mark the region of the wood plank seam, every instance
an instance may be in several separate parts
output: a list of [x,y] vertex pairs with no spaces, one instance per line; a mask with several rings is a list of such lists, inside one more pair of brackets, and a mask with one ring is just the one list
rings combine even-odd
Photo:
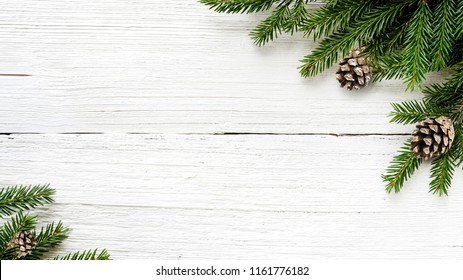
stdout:
[[[407,136],[411,134],[407,133],[287,133],[265,132],[227,132],[205,133],[154,133],[132,132],[127,133],[116,133],[114,134],[129,135],[213,135],[211,136],[217,135],[224,136],[231,135],[229,136],[238,135],[259,135],[292,136],[324,136],[347,137],[352,137],[375,136]],[[73,132],[51,133],[29,132],[0,132],[0,135],[6,136],[15,135],[78,135],[92,135],[113,134],[115,133],[99,132]]]

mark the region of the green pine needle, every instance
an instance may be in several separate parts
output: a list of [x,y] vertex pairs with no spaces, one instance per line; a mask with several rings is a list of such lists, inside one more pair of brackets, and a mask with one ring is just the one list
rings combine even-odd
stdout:
[[341,32],[336,32],[323,40],[320,44],[311,54],[307,56],[301,61],[303,64],[300,68],[300,72],[303,77],[315,76],[331,66],[338,60],[340,56],[346,54],[352,49],[368,42],[372,38],[381,34],[393,25],[403,12],[408,3],[406,2],[392,3],[388,5],[377,6],[364,16],[363,20],[358,22],[351,27],[346,28]]
[[406,101],[401,103],[392,103],[393,110],[389,116],[392,117],[391,122],[395,122],[401,124],[413,124],[418,122],[425,118],[430,117],[440,117],[444,113],[438,108],[432,106],[422,101]]
[[[387,68],[396,69],[393,67],[401,66],[401,60],[395,58],[399,57],[394,53],[400,49],[403,44],[405,40],[405,31],[404,31],[407,27],[409,22],[404,22],[398,26],[390,28],[388,31],[376,36],[367,44],[365,52],[370,56],[371,62],[375,68],[375,72],[374,79],[380,70],[384,72]],[[374,80],[381,80],[381,78],[378,78]],[[397,78],[393,76],[399,76],[394,74],[392,77]],[[403,69],[398,68],[399,71]]]
[[284,26],[287,25],[290,20],[291,16],[291,10],[287,5],[283,5],[274,11],[271,16],[262,21],[255,29],[250,32],[250,36],[254,41],[255,45],[261,46],[272,40],[282,33]]
[[36,245],[30,255],[26,256],[26,259],[39,259],[46,253],[66,239],[67,240],[70,229],[64,226],[60,220],[57,224],[53,222],[44,226],[38,234],[34,230],[34,236],[36,236]]
[[463,24],[461,24],[463,21],[463,3],[462,1],[458,1],[458,8],[456,16],[456,20],[455,20],[458,25],[457,24],[457,28],[455,31],[457,40],[458,39],[463,39]]
[[407,90],[412,90],[422,82],[426,74],[430,68],[430,52],[431,38],[433,37],[432,18],[433,14],[428,5],[427,1],[419,1],[418,7],[410,20],[410,23],[408,27],[405,45],[403,52],[403,57],[405,76],[405,81],[407,85]]
[[451,57],[452,48],[453,48],[455,40],[455,31],[462,22],[456,22],[456,14],[457,0],[441,0],[436,8],[434,18],[435,19],[434,26],[434,31],[435,37],[433,40],[433,70],[440,70],[446,68],[447,64]]
[[463,89],[463,61],[458,62],[460,63],[455,64],[452,68],[453,72],[451,77],[449,80],[449,82],[455,90],[454,92],[456,92]]
[[450,188],[454,171],[456,166],[455,151],[453,148],[446,153],[442,155],[437,159],[433,160],[431,170],[431,174],[430,176],[432,180],[430,183],[430,193],[436,194],[440,196],[444,195],[448,195],[448,189]]
[[377,61],[372,61],[374,69],[373,81],[377,81],[395,79],[400,79],[404,78],[405,74],[405,64],[403,58],[400,54],[394,53],[384,54],[379,57]]
[[283,27],[285,32],[291,34],[291,35],[298,31],[308,19],[309,18],[309,14],[307,10],[306,5],[304,0],[299,0],[295,2],[295,3],[292,7],[290,12],[290,16],[288,20],[286,22]]
[[454,121],[455,134],[455,138],[453,143],[452,148],[454,151],[455,164],[457,168],[463,164],[463,142],[462,144],[463,138],[463,126],[462,122],[455,123]]
[[53,203],[53,198],[52,198],[55,193],[55,191],[47,185],[25,186],[16,186],[4,188],[0,190],[0,217],[7,216],[11,215],[17,211],[22,210],[27,210],[49,203]]
[[367,12],[371,9],[371,7],[377,4],[375,0],[345,0],[335,4],[329,3],[323,6],[312,14],[307,21],[302,29],[307,37],[311,35],[316,39],[329,35],[335,31],[339,31],[349,26]]
[[440,84],[433,84],[427,87],[423,90],[424,96],[424,101],[429,104],[429,108],[450,108],[444,114],[450,114],[452,110],[451,108],[455,107],[463,101],[462,99],[463,91],[462,89],[455,88],[455,86],[450,82],[446,83]]
[[54,260],[110,260],[110,255],[106,249],[103,250],[98,253],[98,248],[93,250],[84,251],[80,252],[80,251],[74,253],[70,253],[66,255],[61,257],[59,256],[55,257]]
[[400,192],[401,188],[403,187],[404,183],[418,168],[422,161],[421,159],[417,158],[410,148],[411,146],[411,142],[409,138],[399,152],[399,154],[395,155],[390,165],[386,171],[386,173],[382,176],[383,180],[387,183],[386,187],[386,191],[389,193],[393,191],[396,193]]
[[253,13],[267,10],[278,0],[198,0],[202,3],[208,6],[212,9],[217,12],[226,13]]

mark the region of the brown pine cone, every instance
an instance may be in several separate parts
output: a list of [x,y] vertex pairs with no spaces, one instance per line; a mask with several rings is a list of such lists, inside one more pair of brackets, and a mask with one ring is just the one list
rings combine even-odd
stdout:
[[427,118],[417,124],[415,129],[412,134],[411,149],[415,154],[417,158],[422,158],[425,160],[445,154],[451,147],[455,136],[454,126],[452,120],[444,116],[436,118]]
[[349,90],[355,89],[357,90],[368,85],[371,79],[372,74],[372,70],[367,58],[363,56],[360,56],[362,49],[356,49],[348,53],[350,54],[339,61],[339,66],[336,73],[336,77],[339,82],[341,87],[345,87]]
[[36,244],[36,242],[35,238],[31,232],[21,231],[16,234],[14,238],[10,241],[9,246],[10,249],[14,249],[17,255],[17,258],[21,258],[26,256],[32,253],[32,250]]

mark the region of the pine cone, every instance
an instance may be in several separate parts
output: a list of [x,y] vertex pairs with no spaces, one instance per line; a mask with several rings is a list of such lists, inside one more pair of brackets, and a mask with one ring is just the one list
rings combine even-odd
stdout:
[[360,56],[362,49],[355,49],[349,53],[349,55],[345,57],[339,62],[339,66],[335,76],[340,83],[341,87],[345,87],[349,90],[355,89],[357,90],[368,85],[371,79],[372,73],[367,57]]
[[9,246],[10,249],[14,249],[16,252],[18,258],[21,258],[26,256],[32,253],[32,250],[36,244],[36,240],[31,232],[21,231],[20,232],[16,234],[14,238],[10,241]]
[[422,158],[425,160],[445,154],[450,149],[454,139],[455,134],[452,120],[444,116],[437,118],[427,118],[416,125],[417,129],[413,131],[412,135],[413,137],[411,143],[411,150],[415,153],[417,158]]

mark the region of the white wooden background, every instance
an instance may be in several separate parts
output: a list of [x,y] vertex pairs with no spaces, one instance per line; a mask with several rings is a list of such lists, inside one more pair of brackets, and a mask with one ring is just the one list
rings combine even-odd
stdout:
[[286,36],[263,48],[254,47],[247,34],[265,15],[226,15],[214,13],[194,0],[172,1],[150,0],[21,0],[0,2],[0,185],[50,183],[57,189],[56,204],[39,211],[44,221],[61,219],[73,228],[72,236],[57,253],[85,248],[106,247],[115,259],[144,258],[236,259],[331,258],[412,258],[461,257],[463,253],[463,178],[458,172],[448,198],[428,194],[428,166],[424,165],[399,195],[386,195],[380,176],[413,127],[388,123],[389,103],[421,97],[419,93],[405,93],[400,82],[381,83],[361,92],[348,92],[339,88],[331,70],[313,79],[301,79],[297,71],[298,61],[314,47],[313,42]]

